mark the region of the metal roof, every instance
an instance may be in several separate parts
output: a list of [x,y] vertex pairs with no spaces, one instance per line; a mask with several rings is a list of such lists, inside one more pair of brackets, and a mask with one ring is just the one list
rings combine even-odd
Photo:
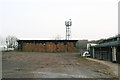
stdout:
[[108,39],[104,39],[99,43],[103,43],[106,42],[110,40],[112,40],[116,38],[120,38],[120,34],[117,35],[112,37],[106,38]]
[[56,43],[61,42],[67,43],[68,42],[77,42],[79,40],[17,40],[18,43],[43,43],[48,42],[52,42]]
[[117,35],[109,38],[108,39],[120,38],[120,34]]
[[95,47],[105,47],[116,46],[120,45],[120,41],[115,41],[111,42],[108,42],[96,45]]

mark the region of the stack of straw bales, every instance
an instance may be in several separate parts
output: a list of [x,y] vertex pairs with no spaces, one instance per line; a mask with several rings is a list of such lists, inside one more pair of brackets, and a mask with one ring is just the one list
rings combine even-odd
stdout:
[[77,50],[73,43],[71,42],[69,42],[65,45],[63,42],[61,43],[56,44],[51,42],[47,42],[43,44],[41,43],[35,43],[37,44],[33,43],[24,43],[22,47],[22,51],[33,51],[38,52],[36,51],[41,52],[66,52],[66,51],[70,52],[77,51]]
[[23,45],[23,49],[21,50],[26,51],[32,51],[34,47],[33,48],[33,44],[29,43],[24,43]]
[[67,51],[67,47],[68,46],[64,45],[64,43],[58,43],[57,46],[57,51],[60,52],[66,52]]
[[67,45],[67,51],[71,52],[76,51],[77,51],[76,47],[73,46],[75,45],[71,42],[68,42]]
[[47,52],[56,52],[56,47],[55,43],[49,42],[48,41],[45,45],[45,48]]

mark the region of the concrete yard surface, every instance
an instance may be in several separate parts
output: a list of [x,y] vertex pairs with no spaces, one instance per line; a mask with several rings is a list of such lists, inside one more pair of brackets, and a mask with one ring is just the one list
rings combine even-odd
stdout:
[[116,63],[113,63],[109,61],[100,60],[91,58],[85,58],[92,61],[95,61],[108,66],[113,73],[117,76],[119,76],[118,72],[119,70],[119,66],[120,64]]
[[109,66],[102,64],[101,64],[98,62],[89,60],[79,56],[79,53],[49,53],[31,52],[3,52],[2,55],[2,67],[3,72],[2,74],[3,78],[117,78],[118,76],[114,74],[114,73],[110,68]]

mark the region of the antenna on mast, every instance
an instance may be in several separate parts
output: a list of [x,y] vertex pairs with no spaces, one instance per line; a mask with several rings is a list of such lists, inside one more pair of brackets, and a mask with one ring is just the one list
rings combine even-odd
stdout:
[[70,26],[72,26],[72,22],[70,18],[69,21],[65,21],[66,29],[66,40],[69,40],[71,35],[71,31]]

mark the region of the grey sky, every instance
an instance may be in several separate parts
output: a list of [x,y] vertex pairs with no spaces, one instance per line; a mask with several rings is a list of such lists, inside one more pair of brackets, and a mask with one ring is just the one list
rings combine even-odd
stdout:
[[24,38],[31,39],[52,39],[57,35],[59,35],[63,38],[61,39],[65,39],[65,21],[71,19],[72,19],[73,24],[71,28],[71,30],[72,34],[71,39],[83,39],[94,40],[103,38],[107,38],[116,35],[118,32],[118,1],[120,0],[1,0],[0,3],[0,35],[1,37],[5,37],[9,35],[11,35],[15,36],[20,39],[26,39]]

